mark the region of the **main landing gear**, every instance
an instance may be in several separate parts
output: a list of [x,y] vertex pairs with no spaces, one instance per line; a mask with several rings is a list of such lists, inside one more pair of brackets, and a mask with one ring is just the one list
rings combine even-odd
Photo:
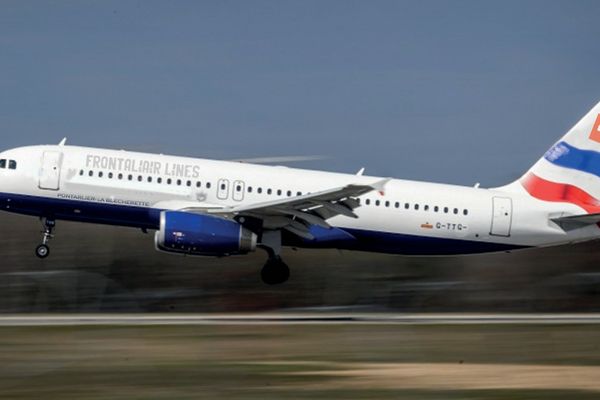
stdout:
[[261,277],[264,283],[270,285],[275,285],[280,284],[285,282],[289,279],[290,275],[290,271],[288,266],[282,261],[280,256],[269,257],[269,258],[263,267],[261,271]]
[[281,231],[264,231],[262,237],[260,247],[268,253],[268,259],[261,271],[261,278],[265,284],[272,285],[282,284],[288,280],[290,276],[290,272],[289,268],[282,260],[280,256],[281,250]]
[[49,240],[53,237],[52,232],[56,225],[55,221],[51,219],[46,218],[42,219],[43,227],[43,235],[42,244],[36,247],[35,253],[38,258],[43,259],[47,257],[50,253],[50,249],[48,245]]

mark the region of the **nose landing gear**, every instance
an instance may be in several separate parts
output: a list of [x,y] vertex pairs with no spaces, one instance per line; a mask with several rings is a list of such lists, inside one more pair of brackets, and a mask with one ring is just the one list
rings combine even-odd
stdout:
[[48,245],[49,240],[54,236],[52,233],[56,225],[55,221],[51,219],[43,218],[43,235],[42,244],[36,247],[35,253],[38,258],[43,259],[47,257],[50,253],[50,249]]

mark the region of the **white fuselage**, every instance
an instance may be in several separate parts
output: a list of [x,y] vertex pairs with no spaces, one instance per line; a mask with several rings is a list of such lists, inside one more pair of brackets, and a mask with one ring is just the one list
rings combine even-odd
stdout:
[[[351,184],[369,184],[382,178],[271,166],[69,146],[32,146],[10,150],[0,154],[0,159],[16,161],[16,169],[0,168],[0,206],[6,211],[36,216],[96,223],[104,223],[150,229],[158,229],[158,213],[162,210],[179,210],[189,208],[211,208],[258,203],[320,191]],[[598,237],[598,228],[594,225],[566,232],[549,218],[583,213],[580,208],[572,204],[540,201],[520,190],[486,189],[392,179],[386,184],[384,194],[374,191],[359,197],[361,206],[354,210],[358,218],[337,216],[326,221],[333,226],[351,233],[359,239],[351,248],[361,250],[405,254],[457,254],[509,250],[515,248],[552,245]]]

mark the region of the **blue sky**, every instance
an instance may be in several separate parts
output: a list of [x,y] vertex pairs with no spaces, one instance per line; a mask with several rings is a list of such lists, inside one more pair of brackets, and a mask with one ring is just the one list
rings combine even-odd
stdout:
[[296,165],[345,172],[366,168],[368,174],[463,184],[498,185],[517,177],[540,157],[544,151],[600,99],[600,2],[594,1],[186,1],[3,1],[0,10],[0,133],[3,148],[42,143],[57,143],[64,135],[73,144],[219,158],[323,154],[330,158]]

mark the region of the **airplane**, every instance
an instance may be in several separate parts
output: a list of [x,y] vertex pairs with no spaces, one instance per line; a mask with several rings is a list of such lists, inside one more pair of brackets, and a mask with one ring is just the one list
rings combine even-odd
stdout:
[[21,147],[0,153],[0,210],[41,218],[44,230],[41,243],[34,252],[42,260],[50,254],[49,244],[58,220],[114,225],[155,231],[154,239],[156,250],[179,255],[220,257],[246,254],[260,248],[268,254],[261,272],[262,280],[270,286],[288,281],[291,272],[281,257],[282,247],[325,248],[410,255],[451,255],[499,252],[592,240],[600,237],[600,184],[600,106],[599,102],[517,181],[495,188],[470,187],[367,176],[362,168],[356,175],[218,160],[200,159],[66,145],[66,138],[58,144]]

